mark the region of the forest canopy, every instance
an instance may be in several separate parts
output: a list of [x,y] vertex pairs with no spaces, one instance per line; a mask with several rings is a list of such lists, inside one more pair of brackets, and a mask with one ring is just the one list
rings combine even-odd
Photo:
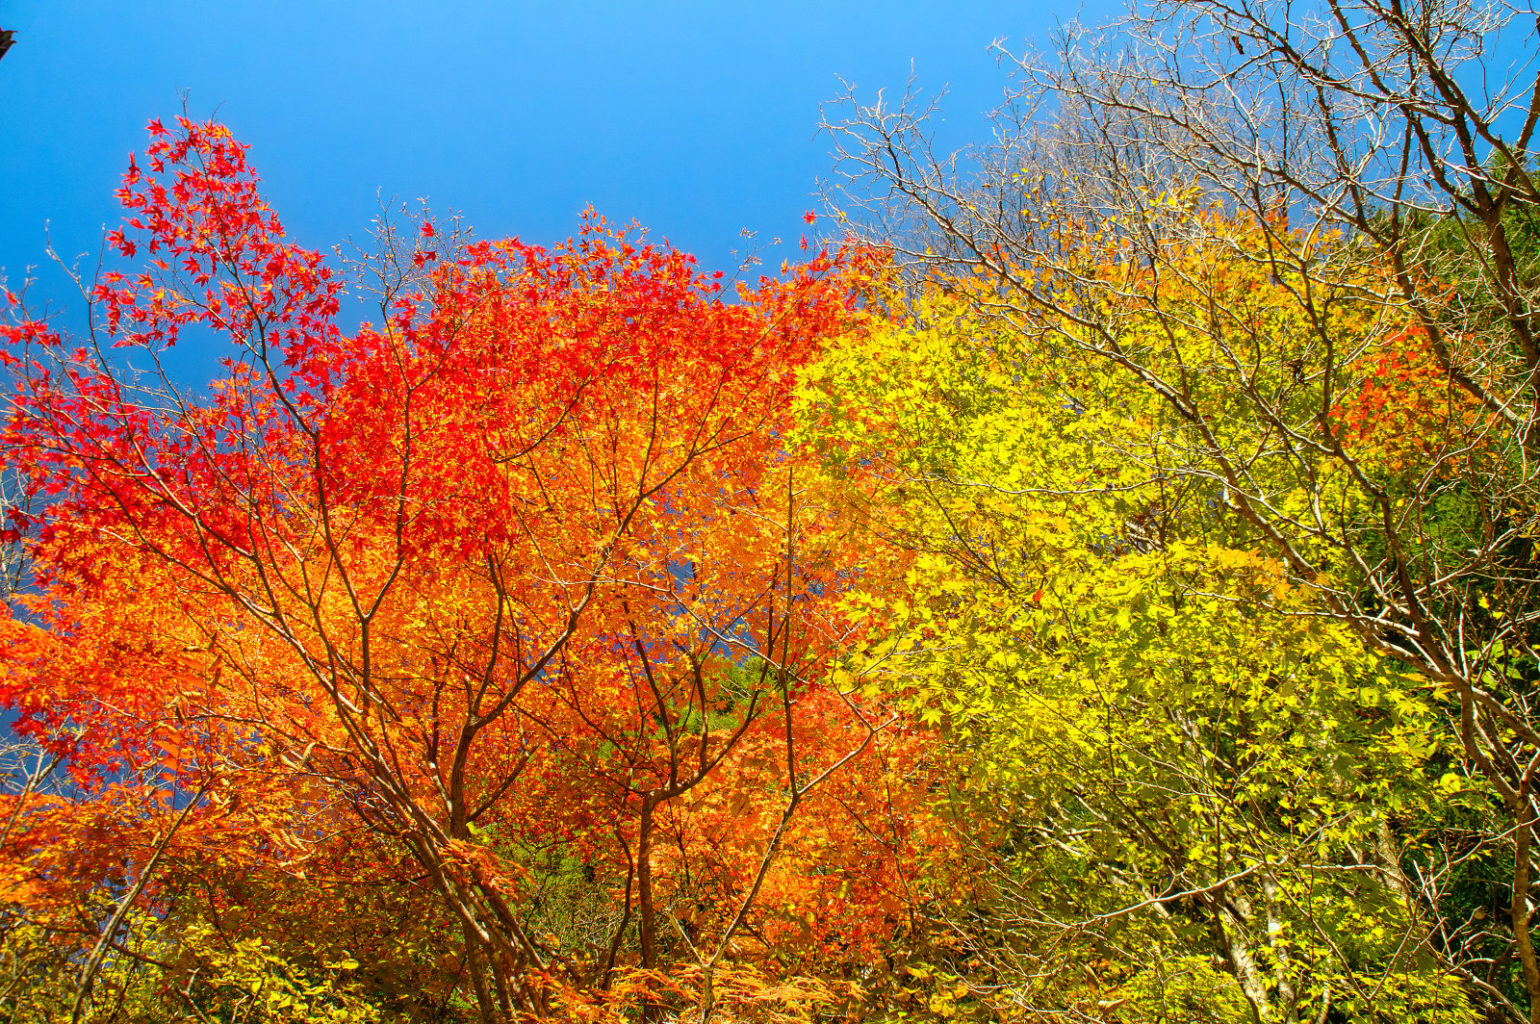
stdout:
[[[1101,42],[1071,33],[1056,52],[1020,57],[993,142],[958,158],[933,152],[923,102],[847,104],[827,120],[843,178],[818,240],[777,275],[732,279],[591,211],[568,242],[484,241],[425,217],[382,224],[373,249],[347,262],[290,241],[240,143],[218,122],[154,123],[117,196],[125,209],[78,338],[6,294],[0,696],[11,726],[0,824],[0,1017],[9,1022],[508,1021],[1514,1022],[1540,1020],[1540,970],[1532,933],[1539,860],[1536,567],[1537,185],[1532,154],[1540,92],[1510,75],[1504,91],[1471,88],[1511,10],[1456,4],[1227,5],[1191,0],[1137,14]],[[188,391],[165,368],[172,348],[221,345],[220,379]],[[347,295],[369,297],[369,323],[339,323]]]

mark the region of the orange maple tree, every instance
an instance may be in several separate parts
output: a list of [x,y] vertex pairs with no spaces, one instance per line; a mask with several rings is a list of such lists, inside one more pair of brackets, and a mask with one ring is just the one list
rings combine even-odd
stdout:
[[[6,524],[26,545],[36,581],[0,626],[0,700],[18,714],[17,731],[68,764],[70,793],[9,797],[3,899],[61,920],[109,875],[145,907],[193,901],[233,922],[252,888],[305,884],[338,915],[349,884],[427,894],[455,937],[443,968],[489,1020],[552,1010],[552,992],[609,987],[618,969],[656,970],[684,953],[707,973],[743,947],[812,941],[812,931],[774,924],[821,913],[820,944],[869,944],[872,931],[899,925],[893,897],[915,857],[902,828],[877,825],[891,843],[858,859],[827,831],[843,819],[883,814],[882,779],[918,762],[916,737],[887,738],[894,711],[835,684],[828,670],[863,628],[838,611],[862,542],[821,494],[813,466],[786,442],[796,373],[831,339],[864,328],[856,297],[874,261],[867,251],[821,252],[780,279],[735,289],[697,271],[691,258],[588,216],[578,238],[553,248],[445,237],[424,221],[410,243],[392,238],[379,323],[347,334],[336,325],[344,285],[321,255],[288,242],[240,146],[221,125],[180,122],[174,131],[153,123],[144,167],[132,164],[119,195],[131,218],[110,242],[135,267],[100,278],[97,332],[81,346],[26,318],[1,329],[15,390],[0,444],[40,510]],[[606,896],[608,917],[581,937],[555,935],[533,898],[560,859]],[[112,347],[153,368],[174,344],[213,336],[233,345],[224,377],[196,399],[174,389],[164,374],[133,375]],[[878,911],[830,914],[830,902],[865,900]],[[95,964],[83,964],[75,1010],[88,998]]]

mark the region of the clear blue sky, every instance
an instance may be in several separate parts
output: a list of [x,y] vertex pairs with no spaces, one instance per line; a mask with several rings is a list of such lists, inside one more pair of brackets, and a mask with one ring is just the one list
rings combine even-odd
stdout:
[[[44,264],[44,221],[61,255],[97,251],[103,226],[119,218],[111,197],[132,150],[143,148],[145,122],[178,114],[184,90],[193,116],[217,115],[248,145],[273,205],[300,243],[319,248],[366,235],[380,198],[427,199],[435,210],[458,209],[481,236],[548,242],[567,237],[590,202],[613,221],[638,221],[715,269],[732,269],[741,229],[796,240],[818,179],[830,172],[829,139],[814,136],[821,104],[838,95],[841,75],[870,97],[880,88],[902,92],[912,64],[923,88],[949,87],[943,136],[958,144],[980,137],[984,112],[998,102],[1006,78],[988,49],[994,40],[1047,42],[1059,20],[1101,21],[1115,10],[1106,0],[1029,4],[977,0],[765,3],[521,0],[440,3],[342,2],[0,0],[0,27],[16,31],[16,45],[0,63],[0,264],[16,286],[26,266]],[[42,266],[34,296],[64,295],[58,273]]]

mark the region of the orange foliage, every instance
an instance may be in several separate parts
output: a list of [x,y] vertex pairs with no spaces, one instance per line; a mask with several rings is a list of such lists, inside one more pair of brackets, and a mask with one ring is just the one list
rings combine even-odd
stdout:
[[[45,511],[15,524],[27,533],[38,586],[0,626],[0,695],[26,736],[69,759],[73,798],[28,798],[3,851],[7,900],[59,913],[121,868],[130,850],[166,845],[168,883],[144,897],[165,912],[188,901],[239,922],[237,889],[315,893],[320,919],[336,922],[359,887],[433,894],[455,980],[483,1004],[545,1013],[560,986],[607,985],[639,926],[638,965],[659,967],[676,917],[706,957],[748,926],[760,953],[870,949],[902,921],[903,890],[931,833],[904,777],[923,762],[925,743],[880,702],[838,691],[827,671],[861,632],[837,607],[864,540],[818,492],[814,468],[785,444],[795,375],[829,340],[864,327],[857,301],[872,255],[822,252],[786,277],[740,288],[733,302],[681,252],[648,244],[590,214],[578,238],[550,249],[510,241],[459,246],[424,223],[394,285],[388,321],[344,335],[335,324],[340,288],[324,258],[286,241],[238,144],[218,125],[183,122],[175,134],[155,125],[145,173],[133,167],[120,194],[134,218],[112,241],[140,270],[108,274],[96,293],[115,343],[154,356],[198,328],[233,342],[226,374],[200,402],[152,394],[35,321],[3,328],[19,392],[2,443]],[[535,933],[530,902],[553,853],[582,863],[620,918],[603,942]],[[196,804],[168,840],[170,810]]]

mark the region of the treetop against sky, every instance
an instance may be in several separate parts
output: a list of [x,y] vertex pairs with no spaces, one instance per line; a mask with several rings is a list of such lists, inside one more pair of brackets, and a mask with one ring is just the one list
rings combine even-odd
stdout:
[[[297,241],[323,249],[349,237],[365,239],[382,203],[426,201],[436,213],[461,210],[483,238],[513,236],[544,244],[571,235],[589,204],[618,224],[635,220],[699,257],[706,268],[732,270],[744,252],[782,238],[794,244],[830,166],[828,139],[817,136],[820,105],[838,97],[847,81],[865,95],[902,93],[912,71],[927,91],[946,90],[954,145],[977,136],[982,114],[999,103],[1002,76],[989,50],[994,40],[1044,42],[1062,19],[1098,20],[1113,12],[1110,5],[969,3],[786,3],[735,7],[731,15],[706,2],[562,4],[463,2],[429,8],[397,2],[261,5],[51,3],[6,3],[0,27],[16,31],[16,45],[0,65],[0,264],[14,289],[32,265],[39,267],[34,295],[67,301],[71,288],[45,255],[48,242],[69,262],[95,252],[120,215],[111,197],[148,120],[186,112],[199,120],[214,114],[251,147],[267,193]],[[215,370],[210,361],[188,372],[202,378]]]

